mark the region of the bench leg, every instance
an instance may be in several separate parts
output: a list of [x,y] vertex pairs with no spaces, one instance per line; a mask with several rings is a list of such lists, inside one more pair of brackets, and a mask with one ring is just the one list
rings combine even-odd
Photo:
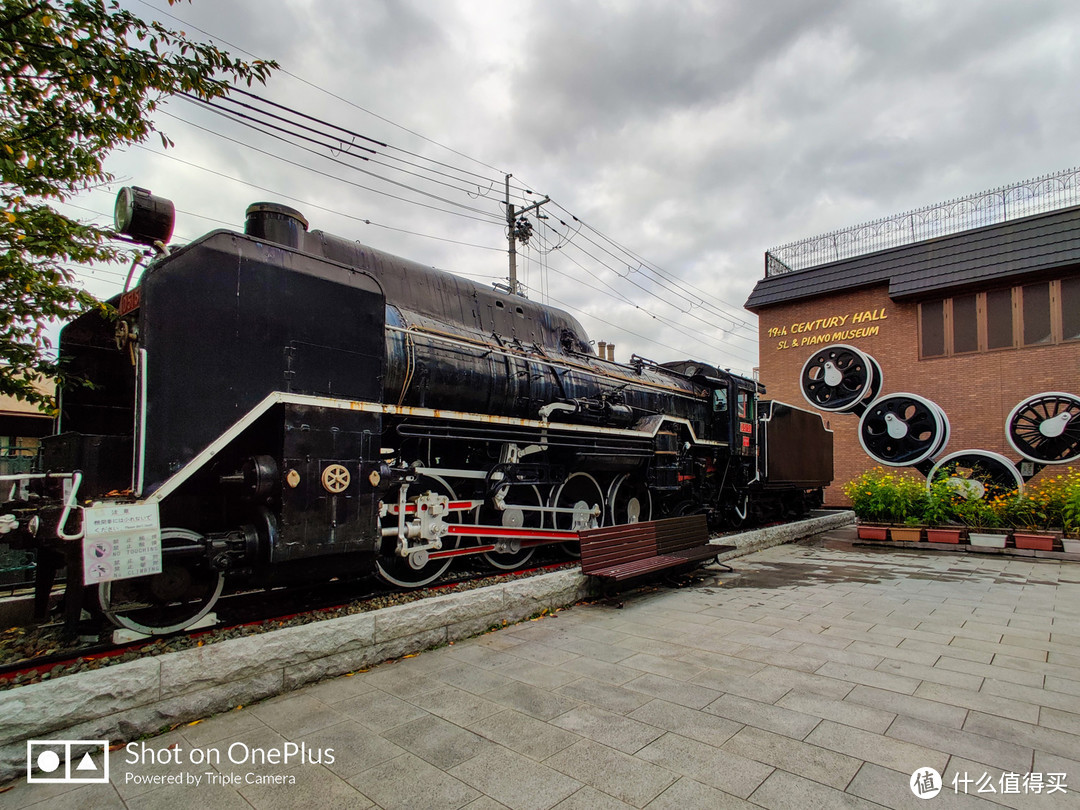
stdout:
[[724,569],[729,572],[734,572],[733,568],[725,563],[721,562],[718,555],[714,559],[714,563],[718,566]]
[[600,580],[600,592],[598,596],[598,603],[605,604],[621,610],[624,606],[623,600],[617,598],[618,584],[615,580],[609,580],[605,578]]

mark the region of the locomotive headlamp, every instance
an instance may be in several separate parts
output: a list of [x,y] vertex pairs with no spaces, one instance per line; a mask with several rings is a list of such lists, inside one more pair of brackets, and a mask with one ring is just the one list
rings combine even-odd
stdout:
[[117,196],[114,211],[114,223],[117,231],[138,243],[153,246],[157,241],[166,244],[171,237],[175,218],[175,210],[172,201],[152,195],[149,190],[133,186],[121,188]]

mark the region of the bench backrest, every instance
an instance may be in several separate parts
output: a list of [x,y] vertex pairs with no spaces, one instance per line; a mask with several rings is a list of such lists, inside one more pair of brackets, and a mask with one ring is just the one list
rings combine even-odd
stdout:
[[686,517],[619,525],[587,530],[579,532],[582,571],[586,573],[612,566],[654,557],[670,551],[700,546],[708,542],[708,529],[704,514]]
[[642,522],[588,530],[579,532],[582,571],[587,574],[593,571],[624,563],[655,557],[657,553],[654,528],[652,522]]
[[665,554],[702,546],[709,542],[709,531],[705,514],[695,515],[658,522],[656,530],[657,548],[658,553]]

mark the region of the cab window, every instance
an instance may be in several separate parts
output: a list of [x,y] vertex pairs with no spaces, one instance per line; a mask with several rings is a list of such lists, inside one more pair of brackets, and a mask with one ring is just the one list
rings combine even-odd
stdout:
[[713,391],[712,402],[712,407],[714,412],[717,413],[726,412],[728,409],[728,393],[726,389],[716,389]]
[[753,400],[749,392],[744,391],[740,391],[738,395],[738,417],[745,420],[753,420]]

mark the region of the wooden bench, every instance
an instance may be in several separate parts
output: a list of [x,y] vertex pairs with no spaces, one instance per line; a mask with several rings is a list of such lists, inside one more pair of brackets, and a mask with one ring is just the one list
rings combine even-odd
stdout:
[[579,532],[582,570],[585,574],[617,582],[668,569],[693,567],[735,547],[710,544],[707,522],[704,514],[663,520],[613,526]]

